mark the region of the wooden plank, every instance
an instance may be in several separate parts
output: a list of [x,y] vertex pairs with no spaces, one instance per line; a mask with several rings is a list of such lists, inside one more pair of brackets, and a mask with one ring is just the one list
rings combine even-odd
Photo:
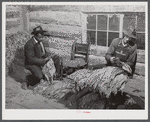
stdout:
[[137,62],[140,63],[145,63],[145,50],[137,50]]
[[15,21],[19,21],[20,19],[20,17],[16,18],[6,18],[7,23],[8,22]]
[[85,12],[144,12],[145,10],[145,8],[142,4],[139,8],[139,6],[131,5],[122,5],[124,6],[116,5],[110,5],[112,6],[104,5],[97,5],[99,6],[91,5],[85,5],[87,6],[83,6],[82,11]]
[[[98,63],[101,64],[106,64],[107,63],[105,59],[105,57],[101,56],[90,55],[89,58],[89,63],[92,65],[97,65]],[[140,63],[136,63],[135,72],[135,74],[143,76],[145,76],[145,64]]]
[[[107,63],[104,56],[100,56],[99,54],[99,56],[95,55],[89,55],[89,65],[105,64]],[[46,48],[46,50],[50,53],[56,53],[54,54],[69,58],[70,60],[70,56],[71,52],[70,53],[62,52],[61,50],[49,48]],[[145,76],[145,64],[141,63],[136,63],[135,74]],[[102,51],[105,51],[103,50],[100,52],[100,53],[104,53]],[[104,50],[105,47],[103,47]]]
[[142,98],[145,98],[145,91],[141,91],[137,89],[139,88],[135,88],[134,86],[134,88],[127,85],[126,85],[123,91],[124,92],[129,94],[132,95]]
[[138,105],[143,109],[145,108],[145,100],[140,97],[137,96],[132,94],[129,94]]
[[6,12],[19,11],[21,10],[20,6],[6,6]]
[[125,86],[124,90],[123,88],[123,92],[124,92],[130,95],[130,97],[132,97],[135,102],[142,108],[144,109],[145,103],[145,78],[143,76],[139,76],[135,75],[134,74],[133,79],[130,79]]
[[[93,47],[95,46],[91,47],[94,48],[91,52],[91,54],[98,56],[105,56],[106,53],[108,49],[108,47],[101,46]],[[145,50],[141,50],[137,49],[137,62],[140,63],[145,63]]]
[[133,75],[133,77],[134,78],[130,79],[129,80],[125,86],[124,91],[127,93],[135,95],[140,97],[145,98],[145,77],[143,76]]
[[135,74],[145,76],[145,64],[141,63],[136,63],[135,72]]

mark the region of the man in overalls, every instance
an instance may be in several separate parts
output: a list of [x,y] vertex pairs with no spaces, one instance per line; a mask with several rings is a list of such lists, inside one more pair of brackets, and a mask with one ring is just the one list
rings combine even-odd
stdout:
[[[113,66],[122,67],[123,65],[123,63],[128,65],[131,69],[132,72],[128,74],[131,78],[132,77],[135,70],[136,61],[137,57],[137,52],[136,37],[136,33],[135,29],[129,28],[125,30],[124,29],[124,33],[123,38],[118,38],[114,39],[109,47],[109,48],[105,56],[106,62],[107,60],[107,65],[109,66]],[[117,107],[123,100],[124,102],[125,97],[125,93],[124,95],[122,95],[119,93],[115,96],[112,95],[110,99],[111,101],[111,105],[113,106],[109,107],[113,109],[116,105]],[[124,107],[123,105],[122,110]],[[117,102],[114,102],[115,101]]]
[[[135,44],[136,42],[136,34],[135,30],[133,30],[130,28],[126,29],[128,30],[124,30],[124,37],[122,39],[118,38],[114,39],[111,44],[107,52],[105,57],[107,62],[107,65],[100,65],[97,67],[95,68],[101,68],[105,66],[113,66],[122,67],[122,62],[128,64],[132,70],[131,76],[134,72],[135,66],[137,53],[136,48],[137,50],[137,45]],[[87,87],[83,89],[82,89],[71,102],[73,104],[74,102],[75,104],[77,100],[83,96],[87,94],[93,92]]]
[[114,39],[109,47],[109,48],[105,56],[105,58],[107,62],[108,65],[122,67],[122,63],[120,62],[123,62],[129,66],[130,66],[131,70],[132,70],[131,75],[132,76],[134,72],[135,68],[136,60],[137,56],[137,52],[136,37],[136,33],[135,29],[129,28],[125,30],[124,31],[124,35],[122,39],[118,38]]

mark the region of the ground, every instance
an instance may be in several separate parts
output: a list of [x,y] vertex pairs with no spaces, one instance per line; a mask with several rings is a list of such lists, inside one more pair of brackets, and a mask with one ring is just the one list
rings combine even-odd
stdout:
[[27,75],[24,70],[23,63],[21,60],[19,64],[18,62],[14,63],[14,64],[12,73],[10,75],[6,76],[6,82],[5,86],[6,94],[6,104],[6,109],[67,109],[63,104],[57,103],[57,101],[53,99],[47,99],[44,97],[38,94],[33,93],[33,88],[35,87],[29,87],[29,89],[27,90],[23,90],[21,87],[21,83],[25,80],[25,76]]
[[57,103],[57,101],[53,99],[46,99],[46,98],[41,96],[41,95],[33,93],[31,86],[29,90],[23,90],[21,87],[21,83],[16,82],[12,77],[8,76],[6,79],[6,109],[66,109],[68,108],[63,105],[64,104]]

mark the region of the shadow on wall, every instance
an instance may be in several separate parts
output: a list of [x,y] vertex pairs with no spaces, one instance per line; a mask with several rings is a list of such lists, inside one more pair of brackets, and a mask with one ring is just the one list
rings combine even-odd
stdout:
[[22,83],[25,79],[26,75],[27,75],[24,70],[24,51],[23,47],[21,48],[16,49],[16,51],[14,59],[11,63],[11,65],[10,65],[8,74],[18,82]]
[[11,34],[7,34],[6,37],[6,55],[5,53],[6,62],[5,67],[6,65],[6,76],[9,75],[13,77],[16,81],[21,82],[23,81],[25,77],[24,66],[24,44],[29,40],[30,36],[28,33],[22,32],[17,32],[19,33]]

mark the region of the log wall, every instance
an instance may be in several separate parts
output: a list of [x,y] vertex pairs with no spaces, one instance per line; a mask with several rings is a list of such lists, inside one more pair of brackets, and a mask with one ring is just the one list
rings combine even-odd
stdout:
[[[92,64],[96,65],[100,63],[101,64],[106,64],[106,62],[105,57],[104,57],[108,49],[108,47],[101,46],[97,46],[97,47],[92,45],[90,48],[89,64],[94,65]],[[70,54],[71,48],[72,43],[67,44],[67,42],[64,43],[64,39],[59,39],[59,43],[60,43],[67,46],[63,46],[63,47],[67,47],[68,48],[55,49],[49,48],[53,43],[57,43],[56,41],[54,42],[49,42],[49,46],[49,47],[47,46],[47,48],[48,52],[52,52],[57,54],[58,55],[69,58],[71,53]],[[143,76],[145,76],[145,50],[137,50],[137,61],[136,65],[135,74]],[[63,42],[61,43],[61,41],[62,40]]]
[[[91,46],[91,53],[92,55],[101,56],[105,56],[106,53],[108,49],[108,47],[100,46],[95,47],[97,46]],[[145,61],[145,50],[139,50],[138,48],[137,53],[137,62],[139,63],[143,63],[144,65]]]

